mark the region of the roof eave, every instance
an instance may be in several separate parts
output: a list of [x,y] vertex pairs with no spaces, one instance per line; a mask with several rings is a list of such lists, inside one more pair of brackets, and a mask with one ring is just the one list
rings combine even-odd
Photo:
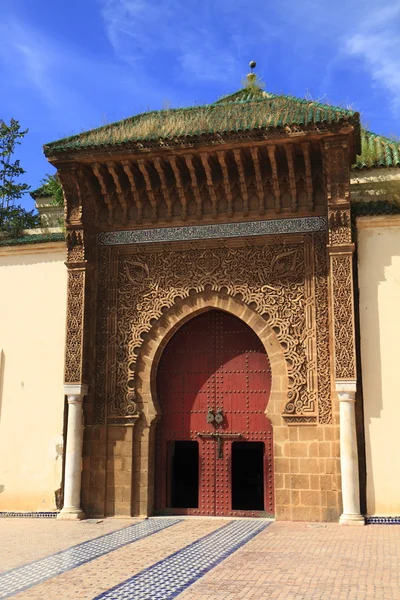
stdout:
[[[77,147],[44,147],[44,153],[48,160],[54,164],[60,160],[72,160],[78,156],[103,153],[109,155],[113,155],[122,151],[127,150],[131,153],[141,154],[142,152],[170,150],[177,148],[189,148],[220,145],[234,143],[240,137],[242,141],[245,135],[248,142],[289,138],[294,138],[303,135],[313,135],[320,136],[336,134],[342,127],[353,126],[355,133],[354,155],[351,161],[355,161],[358,147],[361,143],[359,119],[351,117],[330,124],[325,122],[311,123],[305,126],[294,123],[290,125],[266,127],[249,130],[209,133],[197,135],[177,136],[173,138],[165,138],[145,140],[140,139],[108,144],[94,144]],[[296,128],[295,132],[291,133],[289,128]]]

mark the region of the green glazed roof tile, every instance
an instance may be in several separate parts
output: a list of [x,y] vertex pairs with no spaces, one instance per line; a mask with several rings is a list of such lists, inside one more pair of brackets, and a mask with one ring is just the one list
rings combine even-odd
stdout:
[[400,167],[400,142],[378,135],[366,130],[362,130],[361,135],[361,154],[356,157],[356,162],[353,166],[353,169],[384,168],[395,167]]
[[162,140],[168,140],[184,137],[192,137],[209,134],[237,132],[255,129],[264,129],[297,125],[302,126],[324,123],[332,124],[348,118],[358,124],[359,115],[353,111],[284,95],[278,95],[265,92],[260,89],[249,89],[245,88],[208,105],[148,112],[105,126],[47,144],[44,149],[47,156],[60,152],[97,147],[118,145],[129,142],[145,142],[153,141],[162,144]]

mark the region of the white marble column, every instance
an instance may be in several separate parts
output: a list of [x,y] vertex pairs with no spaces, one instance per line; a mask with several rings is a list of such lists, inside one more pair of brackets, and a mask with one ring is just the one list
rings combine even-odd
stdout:
[[360,512],[359,474],[355,411],[356,382],[352,380],[347,381],[341,380],[336,382],[336,390],[338,395],[340,412],[340,451],[342,490],[343,512],[339,520],[340,524],[355,525],[364,525],[365,521]]
[[59,519],[72,520],[83,519],[85,516],[80,506],[81,482],[81,468],[83,437],[83,410],[82,408],[83,398],[87,393],[88,385],[64,385],[64,391],[68,399],[68,414],[65,464],[64,487],[64,506],[58,516]]

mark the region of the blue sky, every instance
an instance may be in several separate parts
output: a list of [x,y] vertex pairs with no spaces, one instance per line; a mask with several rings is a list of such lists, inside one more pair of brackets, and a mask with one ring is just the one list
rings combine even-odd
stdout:
[[[306,93],[323,102],[348,106],[360,111],[364,122],[370,130],[389,136],[400,132],[400,0],[252,0],[54,0],[14,0],[0,5],[0,117],[7,121],[12,117],[30,130],[17,152],[27,173],[23,179],[35,188],[45,174],[54,171],[43,156],[42,147],[45,143],[147,110],[211,102],[221,96],[240,88],[250,60],[257,60],[257,70],[269,91],[286,93],[304,97]],[[28,208],[33,208],[33,202],[28,195],[22,203]]]

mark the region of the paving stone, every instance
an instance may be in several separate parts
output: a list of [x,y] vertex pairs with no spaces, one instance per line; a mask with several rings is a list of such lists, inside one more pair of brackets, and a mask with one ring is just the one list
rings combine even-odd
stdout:
[[[55,577],[13,596],[17,599],[41,600],[48,598],[52,600],[115,600],[170,599],[176,597],[182,600],[400,600],[400,526],[376,525],[353,528],[330,523],[318,528],[306,523],[273,523],[246,542],[246,535],[257,520],[185,519],[165,529],[116,549],[77,567],[70,569]],[[1,546],[0,565],[3,570],[10,564],[14,566],[55,553],[81,542],[98,537],[101,526],[103,535],[130,525],[132,521],[108,519],[100,523],[72,523],[22,519],[7,519],[0,523]]]
[[77,544],[106,534],[141,521],[143,519],[114,519],[74,521],[65,521],[54,519],[12,518],[0,518],[0,573],[57,552]]

